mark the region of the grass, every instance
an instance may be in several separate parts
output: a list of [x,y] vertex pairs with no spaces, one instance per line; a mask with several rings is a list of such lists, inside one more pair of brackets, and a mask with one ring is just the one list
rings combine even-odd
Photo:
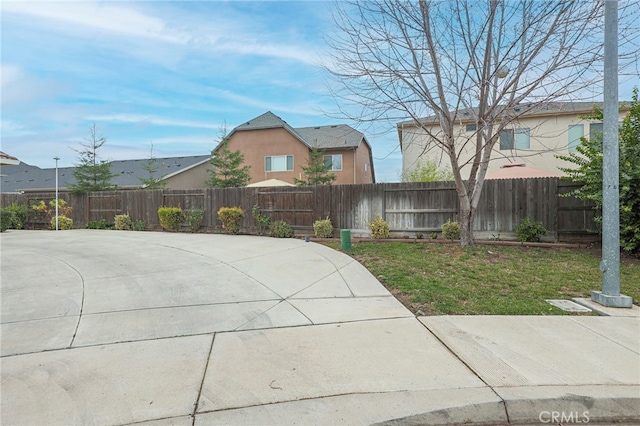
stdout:
[[[463,249],[459,245],[390,242],[386,243],[361,242],[353,245],[353,249],[349,254],[360,262],[404,304],[415,314],[419,310],[428,315],[454,314],[471,315],[560,315],[568,313],[546,303],[545,299],[570,299],[574,297],[590,297],[591,290],[601,290],[600,254],[588,249],[534,248],[514,246],[479,245]],[[635,304],[640,298],[640,262],[636,259],[624,258],[621,267],[621,292],[633,298]],[[327,243],[332,247],[338,249],[338,243]]]

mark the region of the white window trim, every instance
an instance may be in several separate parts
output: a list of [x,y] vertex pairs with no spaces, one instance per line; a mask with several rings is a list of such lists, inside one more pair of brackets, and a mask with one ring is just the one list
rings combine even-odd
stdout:
[[[342,164],[343,166],[343,161],[344,159],[343,154],[327,154],[323,155],[323,165],[325,157],[331,157],[332,159],[332,168],[329,170],[332,171],[342,171],[343,169]],[[338,155],[340,158],[340,163],[341,167],[338,169],[334,169],[333,166],[334,164],[333,157],[337,157]]]
[[[265,156],[264,159],[264,163],[265,171],[266,173],[277,172],[275,173],[282,172],[290,172],[294,170],[295,166],[295,160],[293,155],[290,155],[287,154],[283,155],[273,155]],[[273,170],[273,158],[281,158],[284,157],[285,159],[285,169],[283,170]],[[271,170],[266,170],[266,168],[267,158],[271,158]],[[291,157],[292,161],[291,159],[292,168],[291,169],[287,169],[288,157]]]

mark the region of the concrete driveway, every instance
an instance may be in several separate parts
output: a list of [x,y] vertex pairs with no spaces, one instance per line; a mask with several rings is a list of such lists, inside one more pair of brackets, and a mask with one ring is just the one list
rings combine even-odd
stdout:
[[365,268],[348,256],[317,244],[291,239],[200,234],[77,230],[69,231],[9,231],[0,237],[2,254],[1,321],[2,425],[85,424],[123,425],[143,422],[150,425],[233,424],[367,424],[394,421],[430,424],[533,422],[547,411],[587,411],[591,420],[640,420],[640,330],[637,316],[614,318],[580,317],[447,317],[415,318]]

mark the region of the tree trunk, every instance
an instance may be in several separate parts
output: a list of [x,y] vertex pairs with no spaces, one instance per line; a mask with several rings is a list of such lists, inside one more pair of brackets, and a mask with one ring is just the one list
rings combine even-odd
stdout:
[[461,209],[460,214],[459,223],[460,221],[460,238],[461,246],[465,247],[469,246],[474,245],[475,242],[473,234],[473,228],[472,228],[475,209]]

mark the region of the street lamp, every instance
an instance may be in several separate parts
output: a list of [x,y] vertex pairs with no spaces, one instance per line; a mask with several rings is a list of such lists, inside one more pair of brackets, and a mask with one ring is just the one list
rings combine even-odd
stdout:
[[58,217],[58,196],[59,198],[58,191],[59,191],[58,186],[58,161],[61,159],[58,157],[54,157],[55,162],[56,160],[55,171],[55,228],[56,232],[59,228]]

